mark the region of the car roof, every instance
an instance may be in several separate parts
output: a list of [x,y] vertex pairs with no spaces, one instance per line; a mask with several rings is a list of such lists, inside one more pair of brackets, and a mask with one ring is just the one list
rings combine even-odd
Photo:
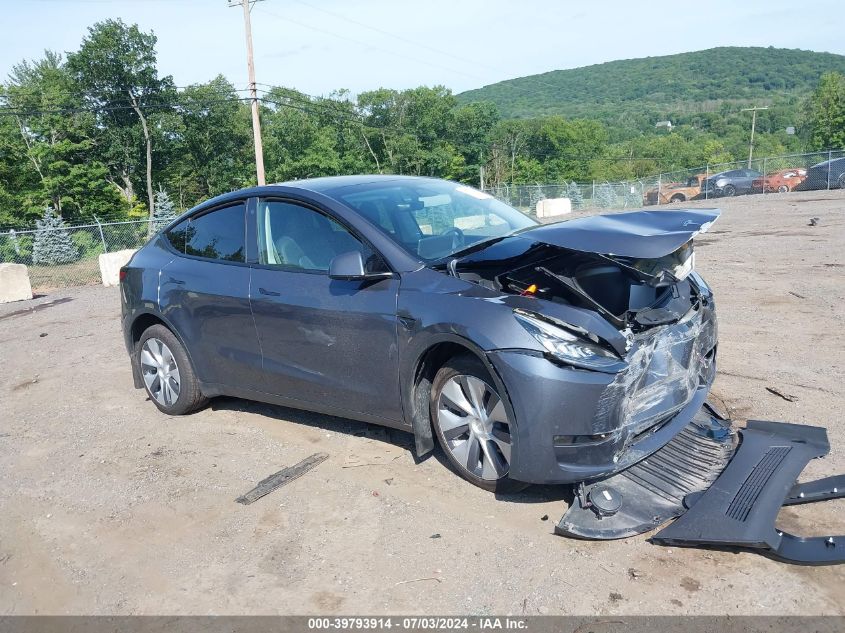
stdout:
[[272,186],[280,186],[298,188],[320,193],[340,187],[379,183],[388,183],[392,181],[400,181],[417,180],[422,182],[440,179],[419,176],[371,174],[363,175],[349,175],[320,177],[276,183]]
[[418,176],[371,174],[365,175],[331,176],[297,180],[244,188],[225,193],[208,200],[204,201],[182,214],[179,218],[197,213],[201,213],[218,205],[245,198],[289,193],[293,190],[323,194],[325,192],[338,188],[377,183],[417,181],[421,183],[431,181],[442,181],[442,179]]

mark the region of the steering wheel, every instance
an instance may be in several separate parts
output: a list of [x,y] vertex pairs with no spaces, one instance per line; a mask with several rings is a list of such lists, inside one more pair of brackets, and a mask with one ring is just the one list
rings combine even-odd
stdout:
[[440,235],[445,236],[451,234],[453,235],[452,242],[452,249],[454,250],[464,245],[465,243],[465,237],[464,232],[460,229],[456,227],[450,227]]

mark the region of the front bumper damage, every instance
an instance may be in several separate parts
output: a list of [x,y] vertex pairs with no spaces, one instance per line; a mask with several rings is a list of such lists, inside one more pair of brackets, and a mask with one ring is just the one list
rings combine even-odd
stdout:
[[797,483],[797,478],[811,459],[823,457],[830,449],[825,428],[766,421],[749,420],[746,427],[735,431],[730,424],[705,405],[685,429],[663,448],[630,468],[604,480],[578,485],[576,500],[554,529],[557,534],[588,539],[618,539],[652,530],[675,517],[680,517],[651,538],[654,543],[678,546],[707,546],[719,548],[745,548],[791,563],[816,565],[845,563],[845,536],[800,537],[778,530],[775,523],[781,507],[845,497],[845,474],[805,483]]

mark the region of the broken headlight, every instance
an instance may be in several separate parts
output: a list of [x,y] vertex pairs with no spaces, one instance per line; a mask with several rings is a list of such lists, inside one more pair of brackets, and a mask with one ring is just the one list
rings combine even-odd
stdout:
[[533,314],[520,310],[515,310],[514,315],[519,323],[545,348],[550,355],[564,363],[578,367],[608,372],[617,372],[625,367],[625,362],[616,354],[599,343],[588,338],[586,332],[582,333],[564,327]]

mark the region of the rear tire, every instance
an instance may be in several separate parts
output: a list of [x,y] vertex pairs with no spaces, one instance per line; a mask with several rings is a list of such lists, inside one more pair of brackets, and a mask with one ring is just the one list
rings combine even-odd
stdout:
[[201,393],[198,381],[184,347],[176,336],[163,325],[157,324],[144,331],[137,345],[136,359],[138,370],[150,399],[159,410],[169,415],[181,415],[189,413],[205,405],[208,401]]
[[508,408],[495,387],[495,382],[479,359],[470,355],[462,355],[449,360],[437,373],[432,384],[430,410],[433,429],[450,467],[463,478],[482,489],[494,492],[514,492],[524,489],[528,484],[512,480],[509,476],[512,440],[511,431],[515,431],[508,416]]
[[838,182],[839,189],[845,189],[845,172],[839,176],[837,183]]

